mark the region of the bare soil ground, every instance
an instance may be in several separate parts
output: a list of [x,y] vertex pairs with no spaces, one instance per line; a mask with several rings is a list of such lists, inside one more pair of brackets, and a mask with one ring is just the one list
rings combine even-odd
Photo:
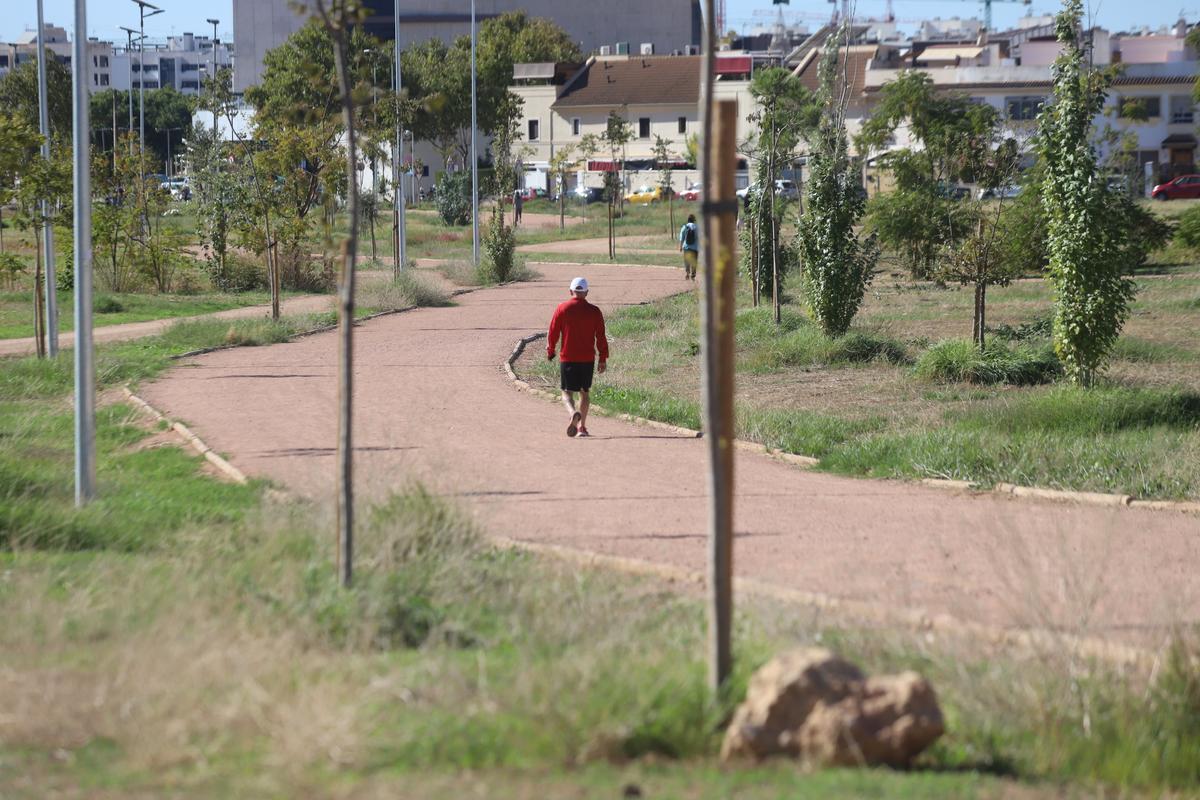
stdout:
[[[542,329],[577,267],[541,266],[543,279],[460,296],[456,307],[423,309],[364,323],[356,335],[356,480],[360,494],[377,498],[415,479],[464,502],[494,534],[702,570],[706,562],[705,448],[701,440],[602,417],[591,422],[592,440],[567,439],[565,414],[557,404],[515,391],[499,366],[518,337]],[[1192,577],[1200,559],[1196,519],[1176,513],[1105,509],[956,494],[912,484],[858,480],[802,471],[764,456],[742,454],[737,468],[737,573],[785,586],[896,608],[915,608],[995,625],[1048,627],[1147,641],[1172,624],[1196,621],[1200,592]],[[248,474],[273,479],[307,496],[327,497],[334,491],[336,336],[323,334],[276,346],[223,351],[193,359],[142,390],[150,401],[187,424]],[[679,274],[662,268],[594,267],[589,269],[593,300],[606,310],[678,292]]]

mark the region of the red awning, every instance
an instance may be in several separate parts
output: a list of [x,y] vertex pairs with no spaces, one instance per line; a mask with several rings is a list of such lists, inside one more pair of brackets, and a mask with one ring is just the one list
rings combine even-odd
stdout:
[[715,71],[717,75],[726,74],[742,74],[752,72],[752,56],[726,56],[726,57],[716,57]]
[[589,171],[610,172],[616,172],[619,168],[616,162],[610,161],[601,161],[593,160],[588,162],[587,168]]

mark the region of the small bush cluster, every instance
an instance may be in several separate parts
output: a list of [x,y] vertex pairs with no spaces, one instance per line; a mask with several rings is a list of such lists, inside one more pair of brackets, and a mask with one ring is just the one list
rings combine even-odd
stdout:
[[879,361],[895,364],[907,363],[911,360],[903,343],[871,331],[853,330],[837,338],[827,337],[812,321],[789,309],[784,309],[779,327],[773,323],[769,307],[741,311],[737,318],[738,350],[744,353],[744,364],[752,370],[768,372],[791,366],[818,366],[846,363],[865,363]]
[[1189,249],[1200,250],[1200,205],[1194,205],[1180,216],[1175,231],[1175,241],[1180,245]]
[[465,171],[452,172],[444,171],[438,177],[435,189],[435,200],[437,211],[445,224],[459,226],[469,224],[472,207],[470,193],[470,174]]
[[110,295],[101,294],[96,296],[93,301],[93,309],[96,314],[105,314],[120,313],[125,311],[125,307],[117,298]]
[[445,306],[450,304],[449,294],[428,277],[409,268],[403,271],[393,280],[382,282],[371,282],[364,285],[359,294],[359,303],[361,307],[378,311],[397,310],[416,307]]
[[970,341],[956,339],[939,342],[920,356],[914,368],[915,375],[920,379],[933,382],[961,382],[979,384],[1037,385],[1051,382],[1063,373],[1063,367],[1049,345],[1034,346],[1022,345],[1011,347],[994,339],[981,349]]
[[205,265],[212,284],[221,291],[237,293],[267,288],[266,273],[262,266],[245,258],[230,254],[221,262],[210,260]]
[[480,275],[484,283],[504,283],[510,280],[519,267],[516,251],[516,241],[515,228],[504,223],[504,218],[494,210],[490,222],[484,234],[483,241],[485,256],[481,265]]

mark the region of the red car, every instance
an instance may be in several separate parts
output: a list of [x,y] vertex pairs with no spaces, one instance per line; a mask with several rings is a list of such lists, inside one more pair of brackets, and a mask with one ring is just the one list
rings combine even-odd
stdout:
[[1166,183],[1155,186],[1152,192],[1152,197],[1157,200],[1166,200],[1186,198],[1200,198],[1200,174],[1191,174],[1178,177]]
[[691,187],[679,193],[680,198],[685,201],[696,201],[700,199],[701,193],[702,191],[700,187]]

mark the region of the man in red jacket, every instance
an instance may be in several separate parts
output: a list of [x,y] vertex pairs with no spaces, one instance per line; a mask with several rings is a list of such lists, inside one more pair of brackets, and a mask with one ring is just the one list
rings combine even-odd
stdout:
[[[554,360],[556,348],[561,336],[560,381],[563,401],[571,418],[567,431],[569,437],[590,435],[585,425],[589,407],[589,392],[592,384],[595,358],[598,352],[599,360],[598,371],[604,374],[609,353],[603,314],[600,309],[587,301],[588,285],[586,278],[577,277],[570,284],[571,299],[560,304],[556,309],[550,322],[547,349],[547,360]],[[582,396],[577,410],[574,398],[575,391]]]

